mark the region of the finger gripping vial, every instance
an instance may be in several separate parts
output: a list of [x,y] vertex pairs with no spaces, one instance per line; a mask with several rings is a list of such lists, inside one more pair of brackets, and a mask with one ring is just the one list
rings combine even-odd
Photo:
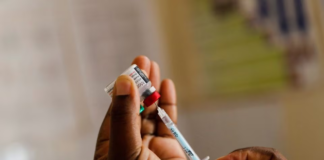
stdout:
[[[148,107],[150,106],[160,98],[160,95],[152,85],[151,81],[150,81],[144,73],[139,69],[137,65],[133,64],[135,65],[130,66],[127,70],[122,73],[121,75],[127,75],[131,77],[134,81],[138,89],[140,96],[141,102],[142,100],[144,104],[147,108]],[[115,83],[115,81],[114,81],[108,85],[104,90],[112,97],[113,92]],[[142,107],[141,106],[141,111],[145,110]]]

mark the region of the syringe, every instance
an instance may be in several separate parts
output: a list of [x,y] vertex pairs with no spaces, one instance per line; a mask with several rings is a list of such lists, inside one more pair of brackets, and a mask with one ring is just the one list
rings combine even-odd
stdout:
[[[201,160],[191,147],[189,144],[180,132],[173,122],[170,118],[165,111],[158,106],[156,105],[157,106],[158,114],[159,115],[161,119],[174,136],[177,140],[190,160]],[[207,158],[201,159],[204,160],[209,160],[209,157],[205,157]]]

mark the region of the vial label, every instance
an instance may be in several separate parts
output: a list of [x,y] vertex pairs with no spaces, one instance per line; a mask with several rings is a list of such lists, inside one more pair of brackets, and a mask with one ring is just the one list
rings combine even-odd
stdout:
[[135,70],[128,76],[130,76],[134,79],[135,83],[136,84],[138,88],[140,88],[145,85],[145,84],[149,82],[148,78],[145,75],[137,66],[133,69]]
[[141,77],[145,82],[146,83],[148,83],[150,81],[142,71],[136,66],[134,69],[136,70],[136,71]]
[[[137,65],[133,65],[125,71],[122,75],[128,75],[132,78],[139,89],[140,89],[148,83],[150,82],[149,80],[143,72],[139,69]],[[115,81],[114,81],[105,88],[105,91],[111,96],[112,96],[114,87]]]

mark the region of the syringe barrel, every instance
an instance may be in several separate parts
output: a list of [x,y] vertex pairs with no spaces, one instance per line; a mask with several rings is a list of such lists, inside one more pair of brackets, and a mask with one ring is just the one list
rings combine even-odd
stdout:
[[182,147],[184,151],[189,158],[191,160],[200,160],[200,159],[191,147],[184,137],[178,129],[178,128],[173,124],[169,126],[168,127],[174,136],[180,144]]
[[180,144],[183,149],[185,153],[188,157],[191,160],[200,160],[200,158],[198,156],[191,147],[184,137],[173,122],[172,121],[168,115],[166,114],[164,110],[158,107],[158,109],[159,113],[158,113],[160,117],[167,127],[169,129],[176,139]]

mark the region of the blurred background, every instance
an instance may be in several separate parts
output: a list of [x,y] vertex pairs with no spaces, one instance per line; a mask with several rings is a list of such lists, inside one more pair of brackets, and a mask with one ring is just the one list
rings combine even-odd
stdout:
[[178,126],[200,157],[209,155],[213,160],[236,149],[251,146],[260,146],[276,148],[289,159],[299,160],[312,159],[324,159],[322,152],[324,143],[324,83],[323,79],[324,27],[324,0],[180,0],[174,1],[166,0],[0,0],[0,160],[55,160],[59,159],[80,160],[93,159],[95,144],[98,131],[111,99],[102,89],[127,68],[136,56],[145,55],[159,63],[162,71],[162,78],[170,78],[175,81],[178,94],[179,122]]

